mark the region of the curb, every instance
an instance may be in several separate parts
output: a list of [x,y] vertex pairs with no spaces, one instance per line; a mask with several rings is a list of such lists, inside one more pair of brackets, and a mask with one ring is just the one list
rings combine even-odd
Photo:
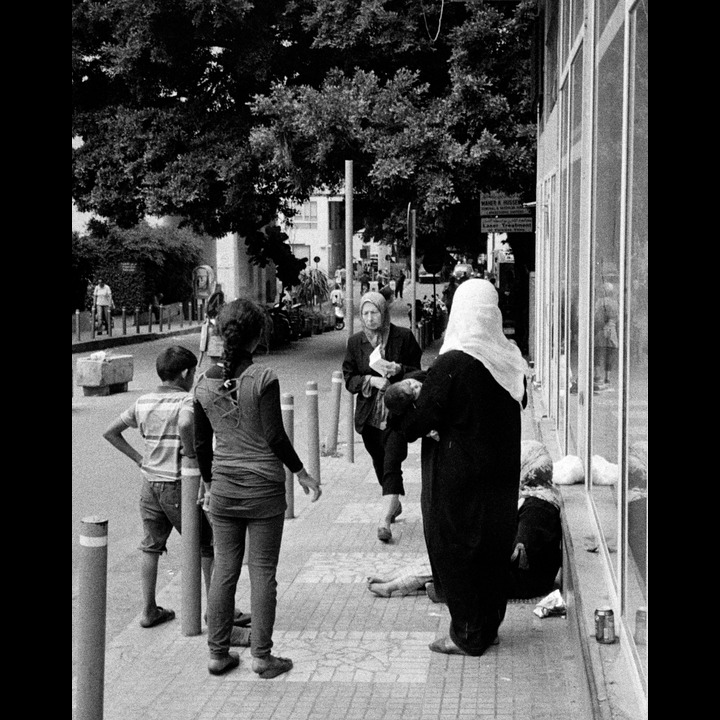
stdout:
[[200,332],[202,326],[198,325],[189,328],[185,328],[163,332],[158,332],[130,335],[124,335],[86,341],[76,342],[72,343],[72,354],[86,352],[90,350],[100,350],[113,347],[118,347],[161,339],[167,337],[187,335]]

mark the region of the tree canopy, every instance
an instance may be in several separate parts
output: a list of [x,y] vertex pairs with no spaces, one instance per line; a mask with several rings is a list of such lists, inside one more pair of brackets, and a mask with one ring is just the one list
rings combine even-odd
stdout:
[[291,279],[301,268],[278,233],[259,234],[258,230],[321,187],[336,192],[344,185],[344,160],[352,160],[357,224],[378,240],[403,244],[408,202],[417,210],[418,243],[439,241],[458,246],[479,236],[478,193],[493,190],[533,195],[535,179],[535,132],[530,69],[535,0],[496,3],[479,0],[433,3],[417,0],[73,0],[73,136],[84,140],[73,152],[73,198],[79,210],[93,212],[122,227],[132,227],[148,215],[179,215],[196,232],[218,237],[234,231],[247,238],[250,254],[260,265],[273,258]]

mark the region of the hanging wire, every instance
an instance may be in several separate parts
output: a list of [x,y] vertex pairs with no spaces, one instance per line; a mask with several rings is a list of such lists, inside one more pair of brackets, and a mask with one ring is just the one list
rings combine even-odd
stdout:
[[441,0],[441,6],[440,13],[436,35],[432,38],[427,22],[427,18],[423,2],[420,0],[425,25],[428,36],[430,38],[431,44],[435,43],[439,36],[440,31],[441,27],[444,8],[445,0]]

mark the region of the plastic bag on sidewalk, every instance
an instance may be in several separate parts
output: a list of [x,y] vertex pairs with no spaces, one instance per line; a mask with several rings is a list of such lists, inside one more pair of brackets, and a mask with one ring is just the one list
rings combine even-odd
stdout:
[[565,616],[567,613],[566,605],[559,591],[555,590],[544,598],[538,603],[533,611],[538,617],[542,618],[550,616]]

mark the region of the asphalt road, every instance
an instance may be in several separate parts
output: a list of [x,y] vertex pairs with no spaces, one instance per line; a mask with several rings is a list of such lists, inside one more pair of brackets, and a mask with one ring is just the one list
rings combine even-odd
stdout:
[[[138,546],[142,537],[138,501],[141,478],[135,465],[103,439],[102,434],[105,428],[140,395],[159,384],[155,369],[155,359],[161,350],[171,344],[181,344],[196,352],[199,335],[192,334],[130,345],[112,350],[114,354],[133,355],[134,375],[127,391],[104,397],[85,397],[81,387],[75,387],[72,403],[72,574],[73,624],[73,675],[75,675],[78,589],[80,553],[79,536],[81,519],[91,516],[102,516],[108,519],[108,552],[106,629],[108,641],[125,628],[139,614],[141,607]],[[340,370],[349,332],[347,325],[344,330],[327,332],[299,340],[286,349],[256,356],[255,362],[270,365],[279,374],[281,393],[291,393],[294,400],[294,444],[302,460],[308,462],[307,412],[306,390],[308,381],[316,381],[318,388],[319,440],[323,444],[330,429],[333,371]],[[173,532],[168,543],[168,552],[160,559],[157,593],[181,571],[181,537]],[[349,408],[349,395],[343,390],[341,404],[337,453],[346,454]],[[410,326],[407,314],[409,294],[405,293],[405,299],[396,301],[391,308],[393,320],[397,325]],[[141,439],[137,431],[130,429],[124,434],[130,443],[141,449]],[[363,452],[359,436],[354,433],[355,453]],[[427,367],[433,356],[429,349],[423,356],[423,366]],[[78,358],[88,356],[82,354],[72,356],[73,372]],[[304,502],[304,495],[298,491],[295,503]],[[359,295],[355,300],[356,312]]]

